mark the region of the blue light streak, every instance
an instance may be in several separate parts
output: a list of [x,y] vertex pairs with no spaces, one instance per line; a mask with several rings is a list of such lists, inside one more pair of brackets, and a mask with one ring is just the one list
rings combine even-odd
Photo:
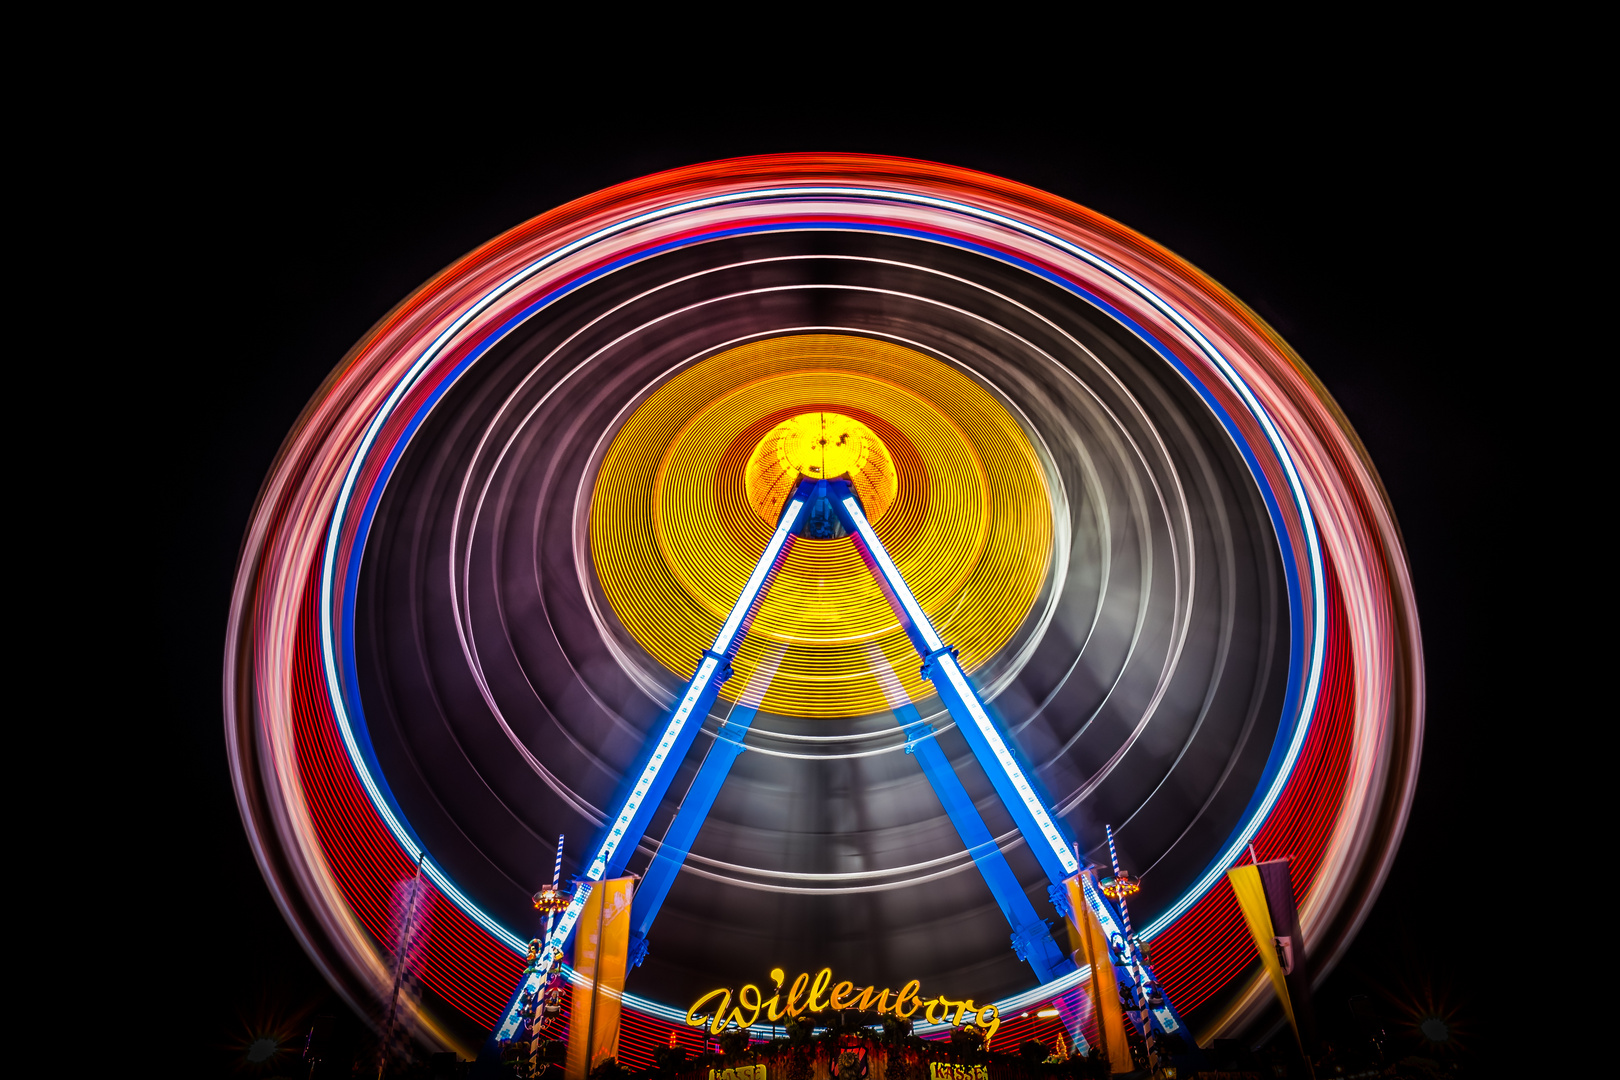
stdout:
[[[966,706],[976,726],[989,744],[998,762],[1068,875],[1077,873],[1080,867],[1064,838],[1000,734],[984,710],[955,657],[947,651],[935,659]],[[843,500],[843,505],[894,593],[931,650],[943,649],[943,644],[865,517],[857,499],[850,497]]]
[[[1325,580],[1319,539],[1310,505],[1291,454],[1272,418],[1230,362],[1199,330],[1154,291],[1107,260],[1048,231],[988,209],[909,191],[847,186],[806,185],[742,190],[660,207],[614,223],[556,249],[515,272],[475,302],[425,348],[382,403],[355,450],[333,508],[321,568],[320,645],[328,694],[348,756],[374,808],[407,854],[416,860],[422,853],[411,832],[391,810],[357,745],[341,688],[333,628],[333,584],[342,525],[366,457],[386,422],[429,368],[464,331],[495,304],[552,265],[595,244],[653,222],[712,207],[764,199],[816,198],[890,201],[929,206],[1001,226],[1066,253],[1099,270],[1135,293],[1187,335],[1221,374],[1259,424],[1282,469],[1304,533],[1313,593],[1312,634],[1305,682],[1292,739],[1263,799],[1203,878],[1138,936],[1145,942],[1163,931],[1204,895],[1242,855],[1278,800],[1304,745],[1320,686],[1325,644]],[[463,893],[429,858],[423,873],[468,916],[518,954],[526,953],[527,945]],[[1008,1011],[1077,985],[1084,972],[1075,972],[1000,1003]],[[936,649],[942,645],[925,619],[916,622]],[[922,615],[907,592],[900,594],[914,620]],[[887,572],[894,569],[885,552],[878,557]],[[1053,279],[1075,292],[1079,288],[1065,279]],[[1179,369],[1180,365],[1161,347],[1157,350]],[[1197,388],[1197,381],[1184,370],[1182,375]],[[572,922],[566,911],[559,927]],[[651,1011],[661,1015],[668,1007],[658,1006]]]

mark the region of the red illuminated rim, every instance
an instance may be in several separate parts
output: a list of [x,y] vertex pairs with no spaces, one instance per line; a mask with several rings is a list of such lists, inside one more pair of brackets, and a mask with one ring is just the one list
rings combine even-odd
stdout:
[[[1208,1035],[1239,1025],[1264,1003],[1259,978],[1248,978],[1253,947],[1231,890],[1213,885],[1251,842],[1260,859],[1289,856],[1306,939],[1331,942],[1317,969],[1325,974],[1372,902],[1395,853],[1415,782],[1422,725],[1422,665],[1416,613],[1399,532],[1375,472],[1346,420],[1298,357],[1255,315],[1194,267],[1114,222],[1053,196],[1003,179],[932,163],[868,156],[782,155],[692,166],[616,186],[535,218],[463,257],[399,305],[344,357],[290,433],[255,506],[237,575],[226,654],[226,719],[233,778],[252,843],[284,913],[337,987],[362,1011],[387,982],[390,909],[397,881],[413,873],[419,848],[368,760],[352,673],[352,590],[372,513],[393,466],[433,405],[485,350],[555,296],[641,258],[726,231],[825,228],[892,230],[983,251],[1054,281],[1133,328],[1197,389],[1247,456],[1283,543],[1300,642],[1276,767],[1268,771],[1248,823],[1214,858],[1203,885],[1145,933],[1161,985],[1184,1013],[1231,990]],[[440,998],[485,1028],[494,1028],[520,978],[527,941],[500,925],[430,865],[427,946],[416,961],[421,978]],[[676,1029],[696,1048],[703,1036],[679,1023],[679,1009],[629,997],[622,1058],[643,1066]],[[1007,999],[996,1048],[1014,1047],[1037,1030],[1041,1006],[1080,985],[1074,977]],[[442,1019],[421,1008],[413,1018],[427,1038],[454,1043]]]

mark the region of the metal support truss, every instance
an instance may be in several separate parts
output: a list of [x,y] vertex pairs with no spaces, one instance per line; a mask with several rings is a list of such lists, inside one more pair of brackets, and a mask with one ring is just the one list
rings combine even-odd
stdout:
[[[1161,989],[1138,939],[1125,933],[1125,922],[1115,905],[1102,891],[1094,870],[1088,867],[1079,874],[1082,896],[1097,918],[1108,942],[1110,955],[1120,987],[1132,1001],[1145,1003],[1147,1009],[1131,1010],[1133,1021],[1138,1027],[1151,1026],[1155,1035],[1177,1035],[1190,1047],[1194,1042],[1183,1021]],[[1060,890],[1053,890],[1053,899],[1067,915],[1067,903]]]
[[[794,534],[808,513],[807,534],[830,539],[841,529],[850,535],[923,661],[922,672],[933,684],[1051,882],[1058,885],[1081,869],[1063,833],[961,668],[954,652],[938,636],[875,534],[847,480],[803,480],[788,499],[769,544],[711,648],[704,651],[697,670],[653,744],[630,775],[636,779],[622,796],[572,901],[547,938],[540,960],[519,987],[494,1038],[510,1040],[520,1023],[523,994],[536,991],[564,949],[593,883],[622,873],[723,683],[731,674],[730,660],[749,628],[761,600],[793,545]],[[918,760],[1013,929],[1013,947],[1044,981],[1069,969],[1000,852],[945,755],[910,704],[908,716],[896,712]],[[638,964],[645,954],[647,934],[735,758],[756,708],[738,705],[703,764],[633,902],[631,960]]]
[[523,994],[537,991],[561,953],[577,922],[593,884],[622,873],[718,693],[719,685],[732,675],[730,661],[758,611],[759,602],[792,547],[795,532],[807,502],[796,493],[786,502],[772,538],[711,647],[703,652],[696,671],[658,735],[629,775],[635,779],[617,800],[618,809],[597,841],[596,853],[569,904],[547,938],[540,959],[520,985],[493,1037],[501,1042],[513,1038],[520,1023]]
[[1067,840],[1005,736],[999,731],[959,664],[955,652],[940,639],[869,524],[860,505],[845,480],[824,481],[845,526],[923,660],[921,673],[932,683],[1051,882],[1058,885],[1081,869]]
[[677,813],[647,868],[633,898],[629,961],[630,966],[638,966],[645,957],[647,936],[736,758],[743,750],[742,740],[758,710],[739,704],[721,727]]
[[721,724],[708,753],[645,872],[633,898],[629,964],[638,967],[647,952],[646,938],[735,760],[744,748],[742,743],[780,661],[780,651],[756,671],[731,712]]
[[1042,983],[1073,969],[1071,961],[1063,955],[1048,930],[1048,923],[1037,914],[937,740],[932,727],[922,720],[915,707],[906,702],[893,710],[907,733],[906,752],[915,757],[1012,929],[1012,945],[1019,958],[1029,963]]

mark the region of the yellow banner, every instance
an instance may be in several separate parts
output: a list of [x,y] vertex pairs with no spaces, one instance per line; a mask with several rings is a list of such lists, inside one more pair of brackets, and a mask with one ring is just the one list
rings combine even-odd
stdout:
[[988,1080],[988,1070],[985,1064],[962,1064],[943,1062],[929,1062],[929,1080]]
[[1131,1072],[1135,1069],[1125,1029],[1118,984],[1105,934],[1096,916],[1084,899],[1080,877],[1076,876],[1066,880],[1071,912],[1074,917],[1070,924],[1071,938],[1082,961],[1091,967],[1092,994],[1102,1051],[1106,1055],[1113,1073]]
[[734,1068],[718,1069],[712,1068],[708,1070],[708,1080],[767,1080],[767,1066],[762,1063],[753,1065],[739,1066]]
[[1299,1030],[1293,1006],[1286,984],[1285,974],[1278,955],[1276,936],[1259,868],[1253,864],[1230,868],[1226,874],[1235,894],[1265,969],[1288,1020],[1298,1039]]
[[601,1062],[618,1056],[621,1005],[628,955],[632,878],[621,878],[594,884],[576,925],[574,967],[576,975],[569,1024],[569,1039],[565,1080],[584,1080]]

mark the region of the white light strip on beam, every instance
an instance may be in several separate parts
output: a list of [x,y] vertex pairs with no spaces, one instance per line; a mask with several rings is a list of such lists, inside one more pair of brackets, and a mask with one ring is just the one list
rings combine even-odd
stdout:
[[790,503],[765,551],[715,641],[713,651],[718,654],[724,654],[767,576],[780,550],[796,521],[803,504],[801,500],[796,499]]
[[901,602],[908,616],[928,644],[930,651],[942,648],[943,644],[929,621],[924,615],[881,543],[877,538],[856,500],[851,497],[843,500],[843,505],[851,517],[868,549],[878,563],[892,589]]
[[[599,881],[680,734],[719,664],[715,655],[706,655],[698,670],[586,874],[587,882]],[[790,503],[758,564],[715,642],[711,653],[723,655],[768,575],[804,504],[797,498]],[[591,886],[580,888],[548,938],[536,968],[519,993],[537,991],[544,973],[548,971],[554,957],[559,955],[579,916]],[[516,1032],[520,1010],[515,1006],[496,1034],[498,1039],[509,1039]]]
[[[935,659],[942,667],[1023,802],[1068,874],[1078,873],[1079,865],[1018,763],[983,709],[955,658],[949,653],[943,653]],[[865,543],[885,575],[891,588],[932,650],[943,648],[943,644],[922,611],[870,526],[855,499],[847,498],[843,502]]]
[[719,664],[714,654],[723,654],[764,581],[803,504],[796,499],[789,508],[715,643],[710,655],[706,656],[609,832],[587,874],[588,880],[599,880],[651,786],[690,715]]
[[1005,742],[983,709],[954,656],[946,652],[935,660],[941,666],[1027,808],[1067,874],[1077,873],[1080,866]]
[[718,665],[717,658],[707,654],[699,669],[612,826],[586,876],[592,882],[600,879],[665,760]]

